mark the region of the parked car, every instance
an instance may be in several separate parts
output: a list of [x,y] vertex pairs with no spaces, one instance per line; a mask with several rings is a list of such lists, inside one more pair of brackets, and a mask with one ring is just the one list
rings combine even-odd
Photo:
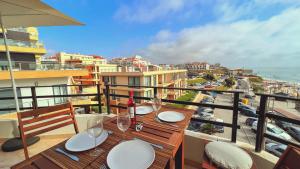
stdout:
[[240,109],[240,113],[246,116],[253,117],[258,117],[258,115],[256,113],[256,109],[249,108],[245,107],[244,107]]
[[292,124],[284,121],[279,120],[275,120],[275,124],[281,128],[285,130],[289,130],[287,129],[292,126]]
[[287,133],[288,133],[296,140],[299,142],[300,142],[300,127],[293,126],[289,126],[291,127],[288,127],[287,131],[286,129]]
[[212,97],[208,96],[204,98],[201,100],[201,103],[207,103],[211,104],[214,103],[214,99]]
[[245,122],[246,125],[248,126],[252,126],[253,122],[257,121],[259,119],[255,117],[248,117]]
[[202,107],[200,108],[198,108],[197,112],[200,117],[206,119],[210,119],[214,117],[213,110],[214,109]]
[[[290,140],[292,139],[290,135],[280,128],[270,123],[267,123],[266,133],[275,137],[278,137],[286,140]],[[256,121],[254,122],[253,122],[252,126],[252,130],[255,131],[257,130],[257,121]]]
[[[214,125],[214,127],[215,131],[220,133],[224,133],[224,126],[218,125]],[[214,121],[219,122],[223,122],[221,123],[225,122],[221,119],[218,119],[218,118]]]
[[280,157],[283,153],[287,147],[287,146],[283,144],[271,143],[267,143],[265,147],[265,150],[270,153],[276,155],[274,156]]

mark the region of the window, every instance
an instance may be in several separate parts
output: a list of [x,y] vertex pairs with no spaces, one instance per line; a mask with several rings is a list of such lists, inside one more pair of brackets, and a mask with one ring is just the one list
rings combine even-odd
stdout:
[[144,85],[147,86],[151,86],[151,76],[145,76],[144,79]]
[[[115,90],[111,90],[111,94],[116,94],[116,91]],[[112,99],[115,100],[116,100],[116,96],[112,96]]]
[[116,79],[115,75],[114,77],[113,75],[111,78],[110,76],[110,81],[112,85],[116,85],[117,84]]
[[128,77],[128,85],[131,86],[140,86],[140,77]]
[[152,97],[152,90],[148,90],[150,91],[145,91],[144,96],[147,97]]
[[157,84],[157,76],[155,74],[153,77],[153,85],[156,86]]
[[[53,90],[53,94],[56,95],[66,95],[67,93],[67,86],[65,85],[61,85],[57,86],[53,86],[52,88]],[[54,103],[57,104],[65,103],[67,101],[67,97],[54,97]]]
[[[140,93],[136,91],[134,91],[134,96],[135,96],[139,97],[140,95]],[[139,99],[134,99],[134,102],[137,103],[141,103],[141,100]],[[128,95],[130,95],[130,91],[129,90]]]
[[103,76],[102,80],[104,81],[102,82],[106,82],[104,83],[109,82],[109,76]]
[[276,152],[277,151],[281,153],[283,153],[285,150],[281,148],[276,148]]

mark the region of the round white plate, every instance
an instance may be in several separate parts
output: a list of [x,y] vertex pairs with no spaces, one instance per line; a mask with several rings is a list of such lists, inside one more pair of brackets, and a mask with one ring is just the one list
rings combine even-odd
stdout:
[[114,147],[109,153],[107,157],[107,163],[110,168],[115,169],[146,169],[151,166],[154,161],[155,157],[155,152],[153,148],[149,143],[139,140],[129,140],[131,141],[126,141],[122,142]]
[[[78,152],[85,151],[91,149],[95,147],[94,138],[90,137],[87,132],[88,131],[83,131],[71,137],[65,144],[65,148],[70,151],[74,152]],[[97,146],[101,144],[106,140],[108,136],[108,133],[105,129],[100,136],[96,138],[96,144]]]
[[165,111],[160,113],[159,112],[158,117],[159,119],[166,122],[178,122],[184,120],[185,117],[184,114],[178,112],[170,111]]
[[152,107],[150,106],[138,106],[140,107],[136,107],[136,114],[140,115],[144,115],[150,113],[154,111]]

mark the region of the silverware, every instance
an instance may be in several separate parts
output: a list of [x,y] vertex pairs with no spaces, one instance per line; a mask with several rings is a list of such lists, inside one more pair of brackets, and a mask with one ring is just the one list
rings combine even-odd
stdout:
[[109,168],[105,165],[107,164],[102,164],[100,167],[100,169],[107,169]]
[[172,124],[162,121],[157,117],[159,116],[155,116],[155,121],[160,122],[158,123],[164,124],[178,128],[180,126],[173,124]]
[[107,130],[108,135],[112,135],[113,133],[113,131],[109,130]]
[[154,147],[161,149],[163,149],[163,146],[158,144],[156,144],[143,140],[139,138],[136,138],[135,136],[134,140],[139,140],[147,143],[153,146]]
[[79,158],[76,156],[67,152],[60,148],[56,148],[55,151],[60,153],[66,156],[75,161],[79,161]]

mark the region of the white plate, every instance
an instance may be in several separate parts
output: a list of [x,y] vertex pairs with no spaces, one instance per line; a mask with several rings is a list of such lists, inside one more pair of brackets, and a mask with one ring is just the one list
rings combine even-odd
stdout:
[[[65,147],[68,150],[74,152],[79,152],[91,149],[95,147],[94,138],[90,137],[87,132],[88,131],[83,131],[73,136],[66,142]],[[101,144],[106,140],[108,136],[108,133],[105,129],[100,136],[96,138],[96,144],[97,146]]]
[[159,113],[158,116],[159,119],[164,121],[167,122],[178,122],[184,120],[185,117],[184,114],[178,112],[170,111],[166,111]]
[[132,140],[128,141],[122,142],[114,147],[109,153],[107,157],[107,162],[108,166],[112,169],[146,169],[151,166],[154,161],[155,157],[155,152],[153,148],[149,143],[139,140]]
[[136,114],[141,115],[149,114],[150,113],[154,111],[152,107],[148,106],[138,106],[140,107],[136,107]]

